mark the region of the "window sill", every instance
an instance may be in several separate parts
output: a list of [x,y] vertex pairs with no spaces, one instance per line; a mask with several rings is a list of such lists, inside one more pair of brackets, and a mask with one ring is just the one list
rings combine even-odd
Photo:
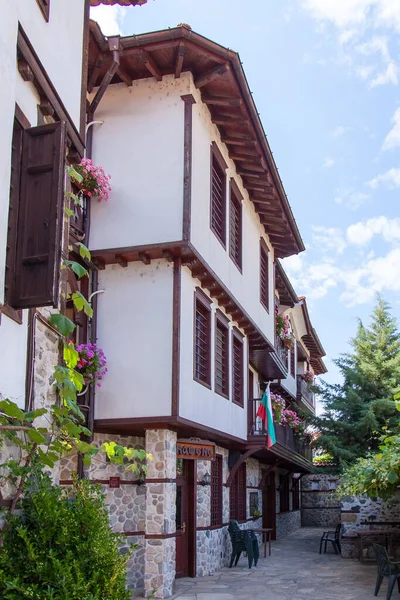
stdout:
[[212,389],[211,386],[212,385],[207,382],[203,382],[205,381],[198,379],[195,375],[193,378],[195,382],[199,383],[200,384],[210,390]]
[[241,408],[244,408],[244,403],[240,403],[234,400],[232,400],[232,403]]
[[215,388],[215,393],[220,396],[229,401],[229,395],[218,391]]

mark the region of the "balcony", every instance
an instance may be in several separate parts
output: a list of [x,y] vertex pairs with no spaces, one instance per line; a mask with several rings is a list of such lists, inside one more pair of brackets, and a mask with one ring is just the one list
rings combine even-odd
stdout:
[[297,402],[303,402],[307,408],[311,409],[314,413],[315,409],[315,397],[314,393],[310,388],[308,384],[304,381],[301,375],[297,375]]
[[[276,443],[288,450],[301,456],[308,461],[312,463],[312,451],[309,445],[299,442],[296,438],[292,428],[286,425],[275,425]],[[259,440],[262,444],[261,440],[265,439],[266,433],[263,422],[261,420],[257,415],[258,407],[261,399],[259,398],[249,400],[248,411],[249,439],[252,443]],[[271,450],[274,451],[274,445]]]
[[288,352],[279,336],[275,336],[275,351],[279,359],[284,366],[287,372],[288,368]]

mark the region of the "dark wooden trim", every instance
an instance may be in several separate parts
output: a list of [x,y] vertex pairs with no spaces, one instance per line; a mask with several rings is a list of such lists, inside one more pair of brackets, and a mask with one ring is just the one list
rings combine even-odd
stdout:
[[[270,284],[269,280],[270,270],[269,258],[270,252],[268,247],[263,238],[260,238],[260,250],[259,254],[260,268],[259,267],[260,275],[259,274],[260,281],[260,302],[267,312],[268,314],[270,311]],[[266,289],[263,289],[262,284],[262,275],[261,277],[262,269],[262,262],[264,259],[266,266]],[[266,292],[267,299],[264,298],[264,292]]]
[[180,346],[181,324],[181,257],[174,258],[173,275],[173,304],[172,327],[172,377],[171,400],[171,414],[176,417],[179,413],[180,381]]
[[219,147],[215,141],[213,141],[211,145],[212,152],[223,170],[229,169],[228,168],[228,166],[225,160]]
[[217,308],[215,313],[216,319],[218,319],[224,326],[228,327],[230,322],[231,322],[229,318],[218,308]]
[[213,302],[212,298],[209,297],[201,288],[197,286],[195,289],[195,295],[204,306],[209,310],[210,310],[211,305]]
[[35,309],[29,309],[28,314],[27,339],[26,373],[25,384],[25,410],[30,412],[33,408],[33,393],[34,383],[33,379],[34,375],[33,368],[34,370],[34,352],[35,334],[36,320],[34,317]]
[[13,308],[9,305],[6,303],[2,305],[0,305],[0,313],[6,316],[12,320],[19,324],[22,324],[23,320],[23,313],[21,309],[17,310]]
[[58,119],[67,123],[67,127],[68,137],[81,157],[84,153],[84,142],[55,88],[42,64],[30,43],[29,40],[22,27],[19,25],[17,46],[18,56],[23,58],[29,66],[33,73],[34,77],[34,84],[38,91],[41,97],[47,98],[54,110]]
[[36,0],[39,7],[46,22],[49,22],[50,14],[50,0]]
[[17,103],[15,105],[15,118],[20,124],[23,129],[27,129],[31,127],[31,124]]
[[[141,480],[126,480],[120,479],[119,484],[122,485],[140,485],[156,483],[169,483],[171,484],[176,483],[176,479],[170,478],[159,478],[161,479],[153,478]],[[89,481],[94,484],[109,485],[109,479],[90,479]],[[67,480],[60,480],[59,483],[61,485],[73,485],[73,480]]]
[[242,333],[238,328],[234,326],[232,329],[232,333],[234,337],[236,337],[239,341],[243,342],[243,341],[245,337]]
[[120,535],[129,536],[145,536],[145,531],[126,531],[128,532],[122,531],[124,532],[120,532]]
[[183,227],[182,234],[183,240],[190,241],[191,227],[191,198],[192,176],[192,105],[196,102],[192,94],[181,95],[181,98],[185,104],[184,109],[184,154],[183,177]]
[[179,532],[173,532],[175,533],[161,534],[145,534],[145,539],[149,539],[160,540],[168,539],[177,537],[178,533]]
[[233,177],[231,177],[230,180],[230,187],[233,189],[234,193],[239,201],[243,202],[243,195],[240,190],[238,185]]
[[197,514],[197,461],[187,461],[188,463],[187,469],[188,485],[188,573],[189,577],[196,577],[196,563],[197,541],[196,536]]
[[[212,315],[211,307],[212,301],[198,286],[194,291],[193,314],[193,379],[199,383],[210,389],[211,389],[211,339],[212,325],[211,321]],[[206,378],[202,379],[198,378],[196,372],[196,347],[197,333],[196,324],[197,308],[198,302],[203,307],[207,315],[207,328],[208,326],[207,335],[208,337],[206,341],[207,345],[206,351],[207,357],[207,367]]]
[[[232,403],[244,409],[245,382],[244,369],[245,365],[244,356],[244,336],[239,332],[235,326],[232,330],[231,349],[231,371],[232,375],[231,380],[231,391]],[[237,347],[240,343],[240,354],[241,364],[239,374],[240,374],[240,378],[241,396],[239,402],[235,397],[234,365],[235,349],[235,344]]]
[[250,489],[259,490],[259,487],[257,486],[246,485],[246,489]]
[[274,464],[268,466],[267,468],[262,470],[262,473],[260,481],[258,487],[258,489],[262,490],[265,484],[266,479],[269,474],[275,470],[282,461],[277,460]]
[[229,526],[229,522],[225,523],[220,524],[222,525],[208,526],[196,527],[196,530],[199,531],[213,531],[218,529],[222,529]]
[[[304,506],[302,503],[301,510],[322,510],[320,509],[329,510],[340,510],[338,511],[343,512],[345,511],[341,511],[341,509],[340,505],[335,507],[335,506],[311,506],[313,507]],[[360,514],[358,513],[357,513],[355,514]]]
[[[230,348],[229,325],[229,319],[218,308],[215,313],[214,328],[214,389],[215,393],[224,398],[229,400],[230,378]],[[225,363],[224,367],[226,371],[227,385],[227,393],[222,392],[217,389],[216,367],[217,349],[217,332],[218,326],[222,327],[224,331],[227,348],[226,349],[227,354]]]
[[81,88],[80,118],[80,134],[82,139],[86,140],[86,133],[85,131],[86,123],[87,91],[88,83],[89,55],[89,41],[90,37],[89,33],[90,7],[90,0],[84,0],[84,10],[83,33],[82,56],[82,65]]
[[226,487],[230,487],[233,481],[235,476],[242,464],[256,452],[264,448],[262,445],[261,447],[257,447],[247,450],[243,455],[242,453],[239,459],[232,468],[229,475],[225,485]]
[[[242,207],[243,197],[234,179],[231,177],[229,184],[229,214],[228,218],[229,228],[229,238],[228,242],[229,246],[229,255],[232,261],[241,273],[243,272],[243,220]],[[237,211],[239,222],[239,235],[235,245],[232,246],[232,215],[233,210]],[[236,260],[235,252],[236,248],[238,251],[238,260]]]

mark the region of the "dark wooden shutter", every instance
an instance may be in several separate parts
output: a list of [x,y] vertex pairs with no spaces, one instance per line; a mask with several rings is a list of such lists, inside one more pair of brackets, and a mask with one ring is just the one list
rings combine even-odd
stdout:
[[244,390],[243,361],[243,342],[234,335],[233,334],[232,351],[232,398],[233,402],[241,406],[244,406],[243,394]]
[[22,154],[19,217],[17,233],[17,251],[15,269],[15,286],[11,305],[16,308],[26,308],[49,305],[56,306],[58,301],[62,229],[63,221],[63,199],[65,155],[66,149],[66,126],[63,121],[24,130]]
[[293,347],[290,351],[290,371],[292,376],[294,377],[296,376],[295,369],[295,346],[293,346]]
[[260,300],[264,307],[269,311],[269,263],[268,250],[265,244],[262,239],[260,246]]
[[41,10],[46,21],[47,22],[49,21],[50,7],[50,0],[37,0],[37,2]]
[[224,247],[226,243],[226,173],[220,164],[214,152],[212,152],[211,157],[211,228]]
[[240,270],[242,267],[242,206],[240,200],[231,186],[230,201],[230,233],[229,246],[230,256]]
[[215,391],[220,394],[228,397],[229,393],[229,332],[227,327],[217,318],[216,320],[215,339]]
[[246,465],[244,462],[238,470],[235,475],[230,488],[230,518],[235,520],[242,521],[246,521],[246,493],[247,495],[246,486]]
[[211,382],[211,316],[210,309],[204,305],[202,301],[198,298],[196,298],[195,305],[195,331],[194,364],[194,378],[210,386]]
[[223,504],[222,500],[223,490],[223,460],[222,455],[217,454],[215,460],[211,464],[211,526],[222,526],[222,508]]
[[280,486],[279,490],[280,494],[280,512],[289,512],[289,477],[286,475],[280,475]]

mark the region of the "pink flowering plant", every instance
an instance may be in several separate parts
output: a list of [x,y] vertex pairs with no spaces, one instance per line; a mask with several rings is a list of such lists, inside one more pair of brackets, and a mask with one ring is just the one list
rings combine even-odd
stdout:
[[290,321],[288,316],[284,314],[280,314],[277,307],[275,307],[276,331],[276,333],[282,341],[285,348],[289,349],[293,349],[293,341],[291,333],[291,326]]
[[310,385],[313,384],[314,380],[314,373],[310,370],[305,370],[303,374],[301,376],[304,381],[308,384]]
[[85,344],[81,344],[76,347],[79,357],[76,369],[83,377],[85,385],[97,383],[98,387],[102,387],[100,381],[102,380],[107,372],[107,362],[103,350],[95,344],[89,343]]
[[282,414],[286,407],[286,403],[283,397],[278,394],[271,392],[271,399],[273,412],[275,421],[277,424],[281,424]]
[[77,180],[77,184],[81,189],[84,195],[91,197],[97,197],[99,202],[103,200],[108,200],[110,191],[112,189],[109,183],[111,176],[106,174],[101,166],[96,166],[89,158],[82,158],[81,162],[73,168],[79,174],[82,179],[81,181]]
[[282,411],[282,418],[281,420],[282,424],[287,425],[293,429],[295,433],[299,433],[300,434],[304,433],[305,429],[305,423],[299,416],[295,411],[287,409]]

